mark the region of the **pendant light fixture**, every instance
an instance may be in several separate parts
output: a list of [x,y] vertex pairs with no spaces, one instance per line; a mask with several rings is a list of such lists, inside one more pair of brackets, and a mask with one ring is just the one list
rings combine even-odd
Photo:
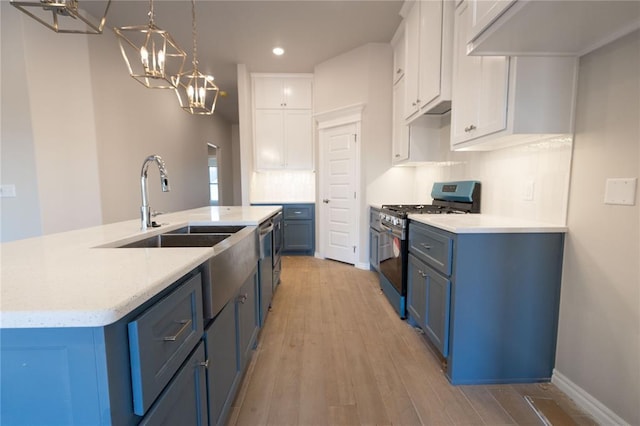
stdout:
[[86,12],[80,9],[78,0],[41,0],[29,1],[11,0],[11,4],[15,7],[55,32],[60,33],[89,34],[102,34],[111,0],[104,1],[105,7],[101,19],[96,19]]
[[214,77],[210,75],[204,75],[198,71],[197,48],[197,32],[196,23],[195,0],[191,0],[192,6],[192,24],[193,46],[193,68],[191,71],[179,74],[174,77],[174,81],[176,85],[176,92],[181,107],[186,111],[195,115],[213,115],[219,92],[219,89],[214,82]]
[[175,89],[175,85],[171,76],[182,72],[186,58],[186,52],[177,45],[170,34],[155,25],[154,18],[153,0],[149,1],[149,24],[141,26],[132,26],[113,28],[118,38],[122,54],[131,76],[146,87],[164,89]]

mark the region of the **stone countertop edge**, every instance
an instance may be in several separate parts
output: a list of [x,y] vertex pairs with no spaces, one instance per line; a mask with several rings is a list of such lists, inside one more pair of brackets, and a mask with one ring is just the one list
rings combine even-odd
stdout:
[[446,215],[428,214],[410,214],[408,219],[428,225],[450,232],[458,234],[481,233],[568,233],[568,228],[563,225],[559,225],[532,220],[481,214],[450,214]]
[[224,244],[220,247],[128,249],[112,247],[170,231],[191,224],[237,225],[256,226],[281,210],[281,207],[254,206],[236,206],[232,207],[205,207],[163,215],[156,218],[164,226],[143,231],[139,229],[140,220],[132,220],[37,237],[0,244],[2,260],[0,296],[0,328],[102,327],[116,322],[152,298],[211,257],[225,249]]

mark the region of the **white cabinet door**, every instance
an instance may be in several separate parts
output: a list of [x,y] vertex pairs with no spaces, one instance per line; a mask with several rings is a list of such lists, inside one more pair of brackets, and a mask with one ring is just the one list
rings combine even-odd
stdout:
[[284,131],[283,122],[284,112],[281,110],[255,110],[255,137],[254,137],[256,161],[256,170],[282,169],[284,166]]
[[470,0],[471,14],[470,32],[465,40],[465,44],[476,38],[483,31],[517,0]]
[[276,109],[284,107],[283,86],[283,79],[278,77],[258,76],[254,76],[253,80],[254,92],[254,104],[256,109]]
[[393,86],[393,115],[392,124],[393,128],[392,139],[392,163],[395,164],[408,159],[409,155],[409,139],[408,126],[405,122],[404,117],[404,110],[405,82],[406,78],[402,78]]
[[410,11],[405,22],[406,63],[405,78],[405,88],[406,94],[404,98],[404,118],[408,119],[417,113],[419,107],[417,102],[419,86],[419,61],[420,55],[419,38],[420,16],[420,11],[421,1],[416,1]]
[[304,77],[286,76],[282,77],[274,76],[263,76],[253,75],[254,103],[256,109],[277,109],[281,108],[292,109],[312,109],[312,77]]
[[420,49],[419,60],[419,70],[418,95],[417,102],[419,108],[430,103],[440,95],[442,54],[442,31],[443,3],[440,1],[426,1],[420,3],[420,18],[419,33],[420,37],[419,42]]
[[285,167],[288,169],[313,170],[313,148],[311,126],[311,110],[287,110],[284,117]]
[[471,16],[471,9],[467,1],[457,9],[455,28],[455,52],[453,92],[452,131],[451,143],[453,145],[506,129],[508,73],[509,59],[505,57],[482,57],[466,55],[466,38],[470,30]]
[[393,51],[393,82],[394,84],[398,82],[404,76],[406,68],[406,46],[404,24],[401,24],[397,31],[397,32],[392,41]]
[[312,82],[311,78],[301,78],[293,77],[291,78],[284,78],[283,83],[284,107],[287,109],[312,109]]

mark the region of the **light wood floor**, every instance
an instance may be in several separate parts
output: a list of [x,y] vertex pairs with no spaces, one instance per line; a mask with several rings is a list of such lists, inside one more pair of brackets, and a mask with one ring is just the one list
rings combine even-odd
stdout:
[[397,316],[380,291],[376,274],[336,262],[306,257],[284,257],[281,284],[276,294],[265,326],[261,332],[260,341],[229,416],[229,425],[387,425],[538,425],[543,424],[524,399],[525,395],[549,398],[548,404],[559,408],[553,416],[553,425],[595,425],[594,421],[582,412],[552,384],[471,386],[451,386],[442,372],[440,363],[418,332]]

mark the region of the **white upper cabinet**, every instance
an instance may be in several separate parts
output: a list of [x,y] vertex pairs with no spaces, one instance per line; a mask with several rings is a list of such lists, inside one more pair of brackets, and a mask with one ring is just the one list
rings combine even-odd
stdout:
[[292,109],[312,109],[312,76],[304,74],[299,76],[291,75],[280,76],[274,75],[265,75],[253,74],[254,100],[254,104],[256,109],[277,109],[281,108]]
[[312,98],[312,76],[308,74],[285,74],[281,75],[269,74],[252,74],[253,90],[253,101],[255,166],[256,170],[313,170]]
[[405,73],[405,95],[404,118],[410,122],[422,113],[435,113],[440,114],[449,110],[451,105],[451,80],[454,2],[443,0],[418,1],[412,3],[405,19],[406,66]]
[[565,135],[573,132],[573,108],[577,78],[577,59],[572,57],[542,57],[466,56],[466,41],[472,29],[474,9],[470,6],[473,2],[466,2],[456,9],[451,132],[451,147],[455,150],[489,150],[556,135]]
[[472,16],[472,29],[467,40],[469,53],[475,55],[549,56],[581,56],[635,30],[640,28],[640,0],[611,0],[607,1],[583,0],[566,1],[552,0],[471,0]]

